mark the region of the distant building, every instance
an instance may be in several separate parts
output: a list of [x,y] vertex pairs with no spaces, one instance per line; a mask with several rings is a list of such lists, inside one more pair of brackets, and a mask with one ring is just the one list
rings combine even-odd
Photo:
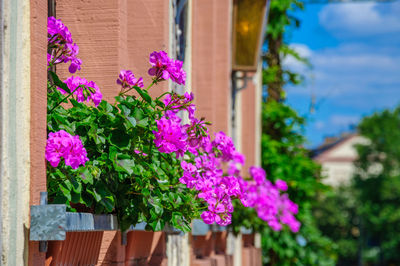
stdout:
[[348,185],[353,177],[355,169],[354,162],[357,158],[357,152],[355,146],[357,144],[366,144],[368,140],[357,134],[344,134],[340,137],[332,137],[326,138],[324,143],[319,147],[312,151],[312,158],[322,165],[322,173],[324,177],[323,182],[328,185],[335,187],[342,185]]

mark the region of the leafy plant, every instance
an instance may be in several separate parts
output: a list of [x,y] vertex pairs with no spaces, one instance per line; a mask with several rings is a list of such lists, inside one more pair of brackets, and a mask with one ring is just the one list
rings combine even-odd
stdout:
[[399,264],[400,260],[399,252],[400,244],[398,236],[400,220],[399,196],[400,192],[400,134],[399,130],[400,120],[400,106],[392,110],[384,110],[363,118],[358,127],[359,133],[366,139],[365,143],[357,145],[358,159],[355,163],[356,168],[356,172],[354,180],[354,186],[357,203],[357,213],[359,214],[360,222],[359,226],[360,232],[361,244],[360,248],[363,254],[363,260],[377,263],[381,265]]
[[303,2],[295,0],[272,0],[270,4],[269,18],[265,43],[268,48],[264,56],[263,82],[265,86],[262,116],[262,166],[265,170],[269,179],[273,181],[279,179],[286,181],[288,185],[288,194],[292,200],[298,204],[299,214],[297,218],[302,224],[297,235],[292,233],[286,228],[279,232],[275,232],[259,223],[254,215],[244,221],[252,225],[255,230],[262,230],[264,262],[269,265],[334,265],[336,257],[335,245],[330,239],[322,235],[318,228],[311,209],[316,204],[318,195],[325,193],[328,188],[321,183],[320,167],[310,159],[309,152],[303,147],[306,141],[303,135],[303,128],[306,120],[285,103],[285,93],[284,88],[286,84],[299,85],[303,80],[302,74],[291,71],[281,64],[285,56],[290,56],[310,67],[307,59],[300,56],[288,43],[288,32],[299,27],[300,21],[292,15],[293,11],[304,9]]
[[[62,22],[51,17],[48,22],[48,66],[49,72],[47,114],[47,130],[49,134],[46,150],[49,202],[66,204],[69,211],[87,211],[95,213],[109,213],[117,215],[120,227],[123,231],[140,222],[145,222],[149,230],[157,231],[162,230],[166,223],[184,231],[190,230],[191,219],[200,217],[208,224],[216,223],[225,226],[231,224],[231,216],[234,210],[232,201],[237,198],[244,202],[247,195],[253,195],[250,190],[258,190],[257,186],[248,184],[241,178],[238,164],[244,165],[244,156],[237,151],[231,138],[222,132],[218,132],[212,141],[208,129],[209,123],[202,118],[196,119],[192,93],[181,95],[168,91],[154,99],[148,92],[152,86],[169,79],[178,84],[185,84],[186,74],[183,69],[181,61],[170,59],[165,51],[151,53],[149,74],[152,78],[152,83],[144,90],[143,78],[136,78],[130,70],[122,70],[117,81],[121,89],[112,104],[102,99],[100,88],[92,81],[74,75],[62,82],[53,70],[56,64],[71,62],[69,70],[73,73],[80,69],[82,63],[78,56],[78,46],[72,41],[71,34]],[[297,213],[297,207],[284,195],[280,199],[279,188],[287,184],[282,181],[273,186],[266,181],[265,176],[256,180],[260,188],[273,191],[277,201],[272,200],[262,207],[273,210],[268,217],[269,225],[280,229],[281,223],[299,227],[291,213]],[[183,116],[187,116],[189,123],[183,124]],[[228,169],[228,173],[224,173],[224,169]],[[87,103],[92,102],[94,106]]]
[[[96,213],[114,213],[118,216],[122,229],[126,229],[129,225],[145,221],[152,230],[161,230],[167,222],[182,230],[189,230],[190,218],[199,216],[200,203],[195,200],[195,193],[187,188],[178,180],[182,173],[179,160],[173,156],[159,152],[153,143],[154,136],[153,131],[157,129],[156,120],[162,116],[164,104],[151,98],[147,92],[139,87],[134,87],[141,97],[123,95],[115,97],[115,103],[111,104],[103,100],[97,108],[78,102],[72,98],[68,99],[71,106],[65,107],[59,104],[65,98],[55,86],[64,86],[58,82],[54,86],[49,84],[48,105],[48,132],[64,130],[72,134],[78,134],[87,150],[87,156],[91,159],[84,166],[74,170],[62,163],[56,169],[48,164],[48,192],[52,203],[63,203],[68,205],[71,210],[89,209]],[[185,202],[194,203],[189,205]]]
[[298,116],[295,111],[283,103],[272,101],[264,104],[263,115],[263,133],[268,128],[279,133],[281,139],[275,139],[269,134],[264,133],[262,137],[262,164],[267,173],[270,178],[286,180],[289,188],[288,193],[293,201],[298,202],[299,212],[298,218],[302,225],[297,236],[285,230],[280,233],[271,232],[271,230],[265,230],[263,237],[263,247],[265,251],[265,255],[270,265],[333,265],[336,257],[335,245],[330,239],[322,235],[317,226],[315,218],[312,212],[313,207],[317,202],[317,196],[327,191],[327,187],[321,183],[320,166],[313,162],[309,155],[308,151],[303,147],[305,140],[301,132],[304,122],[304,118]]
[[360,221],[357,209],[358,205],[356,198],[356,191],[353,186],[341,186],[323,195],[320,195],[317,203],[313,209],[313,213],[316,218],[317,225],[323,234],[333,240],[337,246],[337,265],[355,265],[358,263],[358,259],[360,234],[359,225],[360,227]]

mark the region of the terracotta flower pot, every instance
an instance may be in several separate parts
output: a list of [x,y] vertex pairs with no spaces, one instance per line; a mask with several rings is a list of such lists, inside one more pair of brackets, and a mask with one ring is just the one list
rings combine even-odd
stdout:
[[48,241],[48,250],[46,254],[46,265],[72,265],[93,265],[97,264],[101,245],[103,236],[103,232],[67,232],[65,241]]
[[242,265],[257,266],[261,266],[262,264],[262,251],[260,248],[256,248],[254,244],[255,239],[255,235],[253,234],[243,234],[242,237],[242,244],[243,242],[242,251]]
[[201,259],[196,259],[192,260],[192,261],[190,265],[193,266],[216,266],[217,264],[215,259],[213,258],[205,258]]
[[215,250],[215,254],[211,257],[215,259],[216,263],[217,266],[229,266],[233,265],[233,256],[231,255],[227,255],[226,252],[227,242],[227,238],[228,232],[227,231],[224,231],[220,232],[215,232],[214,234]]
[[105,231],[103,235],[98,262],[97,266],[98,265],[105,266],[121,266],[125,265],[126,250],[126,246],[122,245],[122,240],[121,242],[122,237],[120,231]]
[[126,252],[125,265],[133,265],[137,266],[142,265],[167,265],[166,250],[166,234],[163,232],[134,231],[133,231],[127,233],[127,241]]
[[222,254],[226,253],[227,241],[227,237],[228,233],[227,231],[224,231],[220,232],[215,232],[215,252],[218,254]]
[[49,241],[48,248],[46,255],[46,265],[60,265],[64,266],[69,265],[73,266],[78,265],[82,266],[89,265],[115,266],[118,265],[133,265],[137,266],[144,265],[167,265],[166,250],[166,236],[164,232],[131,231],[127,235],[127,246],[121,245],[121,233],[118,231],[102,231],[100,232],[68,232],[65,241]]
[[233,265],[233,257],[226,254],[226,241],[227,233],[226,231],[220,232],[215,232],[209,231],[206,235],[192,236],[191,239],[192,255],[191,266],[229,266]]
[[208,231],[206,235],[192,236],[191,237],[191,245],[193,256],[198,259],[208,257],[214,254],[214,244],[215,246],[213,234],[211,231]]

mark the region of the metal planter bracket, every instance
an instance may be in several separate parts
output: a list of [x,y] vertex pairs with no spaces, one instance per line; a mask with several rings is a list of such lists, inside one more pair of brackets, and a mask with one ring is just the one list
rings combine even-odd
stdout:
[[129,231],[146,231],[145,228],[147,224],[144,222],[142,222],[135,225],[136,226],[131,225],[128,230]]
[[[30,235],[30,241],[40,241],[39,248],[41,252],[47,252],[47,241],[62,241],[66,239],[66,232],[83,232],[106,231],[115,231],[119,230],[117,217],[111,214],[99,215],[88,213],[66,212],[66,205],[62,204],[55,204],[47,205],[47,192],[40,192],[41,196],[40,205],[35,205],[30,207],[31,218]],[[142,222],[132,226],[126,231],[122,233],[122,237],[121,239],[122,245],[126,245],[128,231],[145,231],[146,226],[146,222]],[[163,231],[169,234],[183,234],[183,232],[167,224]]]
[[[47,192],[41,192],[41,205],[35,205],[30,207],[31,211],[30,241],[41,241],[43,245],[43,250],[46,250],[44,241],[49,241],[54,240],[61,241],[66,239],[66,232],[82,232],[105,231],[115,231],[120,230],[116,216],[111,214],[99,215],[88,213],[70,212],[66,212],[66,205],[60,204],[53,204],[47,205]],[[142,222],[132,226],[125,232],[123,232],[123,239],[128,231],[145,231],[146,226],[146,222]],[[181,234],[183,232],[167,224],[163,231],[169,234]]]
[[[53,205],[41,205],[31,206],[31,217],[30,240],[35,241],[65,240],[66,232],[79,232],[102,231],[115,231],[119,230],[117,218],[116,216],[110,214],[102,215],[91,214],[91,213],[66,212],[66,205],[59,205],[55,204]],[[136,226],[131,225],[127,231],[145,231],[146,223],[142,222],[135,225]],[[166,225],[163,231],[169,234],[179,234],[183,232],[169,225]]]
[[77,232],[100,231],[114,231],[118,230],[118,224],[116,216],[110,214],[104,215],[97,215],[89,213],[77,213],[67,212],[66,217],[67,221],[66,232]]
[[223,232],[227,230],[228,229],[224,226],[221,226],[216,224],[212,224],[210,227],[212,232]]
[[169,235],[181,235],[185,234],[181,230],[177,229],[169,224],[166,224],[163,230],[163,232],[164,232]]
[[202,221],[203,220],[198,219],[194,219],[192,222],[192,232],[191,232],[193,236],[203,236],[207,235],[208,231],[210,230],[210,226]]
[[31,215],[30,236],[30,240],[35,241],[62,240],[65,240],[66,234],[67,221],[66,214],[66,205],[58,205],[43,205],[31,206],[30,211]]
[[252,231],[254,230],[250,229],[244,227],[241,227],[240,232],[241,230],[241,233],[246,235],[251,234],[254,232]]
[[55,204],[53,205],[43,205],[31,206],[31,217],[30,240],[33,241],[65,240],[66,232],[78,232],[101,231],[114,231],[118,230],[118,225],[117,218],[113,215],[96,215],[89,213],[80,213],[66,212],[66,205],[59,205]]

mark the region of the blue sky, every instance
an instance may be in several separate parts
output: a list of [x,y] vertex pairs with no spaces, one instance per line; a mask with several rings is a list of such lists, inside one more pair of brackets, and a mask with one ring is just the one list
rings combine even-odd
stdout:
[[[400,103],[400,0],[389,3],[379,3],[369,2],[365,3],[321,4],[307,5],[304,11],[296,12],[296,16],[300,18],[302,22],[300,29],[292,31],[288,37],[289,42],[302,55],[308,57],[314,67],[310,69],[296,62],[291,58],[285,58],[284,65],[289,68],[299,71],[306,76],[306,82],[301,86],[287,88],[287,102],[302,114],[308,117],[308,124],[306,128],[306,135],[309,141],[309,146],[314,147],[320,144],[325,136],[338,135],[342,132],[348,131],[351,125],[355,125],[364,116],[385,108],[393,108]],[[315,111],[310,113],[311,102],[314,97]]]

